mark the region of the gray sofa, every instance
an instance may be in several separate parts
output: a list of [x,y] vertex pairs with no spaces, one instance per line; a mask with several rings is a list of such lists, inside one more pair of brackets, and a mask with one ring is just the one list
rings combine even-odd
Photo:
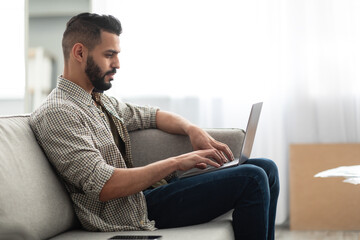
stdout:
[[[90,232],[82,230],[74,212],[71,201],[61,181],[54,172],[41,149],[38,145],[28,123],[29,115],[20,115],[18,116],[8,116],[0,117],[0,240],[19,239],[35,239],[72,240],[77,239],[92,240],[107,239],[115,235],[162,235],[164,240],[205,239],[209,240],[214,239],[225,240],[234,239],[231,223],[231,216],[230,212],[208,223],[193,226],[178,228],[158,230],[154,232]],[[172,135],[153,129],[149,130],[136,131],[131,133],[133,157],[137,166],[147,164],[151,162],[191,151],[191,146],[186,136]],[[239,155],[241,142],[243,141],[244,133],[241,129],[209,129],[208,132],[215,138],[228,144],[235,155]]]

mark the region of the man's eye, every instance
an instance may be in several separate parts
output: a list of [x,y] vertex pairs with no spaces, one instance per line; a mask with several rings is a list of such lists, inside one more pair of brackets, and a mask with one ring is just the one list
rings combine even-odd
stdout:
[[109,58],[113,57],[113,54],[107,54],[105,55],[108,59]]

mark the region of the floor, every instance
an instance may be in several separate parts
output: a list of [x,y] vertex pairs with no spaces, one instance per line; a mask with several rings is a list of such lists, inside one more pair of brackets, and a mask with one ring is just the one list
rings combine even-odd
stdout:
[[275,239],[278,240],[331,240],[360,240],[360,231],[290,231],[288,227],[286,226],[278,226],[277,228],[276,226]]

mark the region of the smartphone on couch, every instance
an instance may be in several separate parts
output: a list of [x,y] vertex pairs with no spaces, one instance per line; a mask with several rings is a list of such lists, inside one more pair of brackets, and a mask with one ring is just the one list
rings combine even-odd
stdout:
[[162,238],[162,236],[156,235],[124,235],[117,235],[110,238],[108,239],[111,240],[115,239],[124,240],[157,240]]

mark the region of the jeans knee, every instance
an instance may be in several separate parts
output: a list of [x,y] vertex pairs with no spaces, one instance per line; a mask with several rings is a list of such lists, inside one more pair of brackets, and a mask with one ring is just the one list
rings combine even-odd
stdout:
[[265,158],[259,158],[257,159],[249,159],[248,163],[251,164],[258,166],[265,170],[265,171],[268,176],[270,182],[279,182],[279,177],[278,168],[276,164],[273,160]]
[[278,168],[275,162],[269,159],[267,161],[268,169],[269,181],[272,183],[279,185],[279,175]]
[[265,170],[258,166],[247,164],[245,165],[243,165],[239,166],[239,170],[243,172],[249,177],[255,179],[258,184],[260,187],[264,186],[264,187],[269,185],[268,181],[268,177],[265,171]]
[[248,163],[256,165],[262,168],[267,172],[273,173],[276,174],[278,173],[278,168],[276,164],[273,160],[266,158],[258,158],[254,159],[249,159]]
[[273,196],[278,196],[280,189],[280,182],[279,177],[278,168],[275,162],[269,159],[264,159],[266,167],[266,171],[268,176],[269,186]]
[[270,173],[272,173],[274,175],[278,175],[278,168],[276,164],[273,160],[267,159],[266,158],[267,164],[268,164]]

